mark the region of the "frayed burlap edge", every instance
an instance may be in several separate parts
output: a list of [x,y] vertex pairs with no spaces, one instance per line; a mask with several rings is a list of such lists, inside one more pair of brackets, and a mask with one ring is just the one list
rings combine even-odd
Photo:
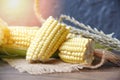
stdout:
[[84,65],[77,64],[73,64],[65,63],[59,60],[56,60],[56,59],[48,63],[36,63],[32,64],[28,63],[25,59],[2,59],[7,62],[9,63],[7,64],[9,64],[20,72],[26,72],[30,74],[36,74],[51,73],[56,73],[63,72],[67,72],[80,71],[78,70],[83,69]]
[[98,64],[94,65],[89,65],[75,64],[66,63],[61,61],[62,60],[57,59],[53,59],[53,58],[48,61],[50,62],[44,63],[35,63],[33,64],[29,63],[24,59],[2,59],[7,62],[9,63],[7,64],[11,64],[10,65],[18,70],[20,71],[18,72],[26,72],[32,74],[36,74],[51,73],[65,72],[69,72],[78,71],[81,69],[86,68],[92,69],[96,69],[100,67],[105,63],[106,59],[105,55],[106,55],[105,51],[102,52],[102,56],[101,60]]

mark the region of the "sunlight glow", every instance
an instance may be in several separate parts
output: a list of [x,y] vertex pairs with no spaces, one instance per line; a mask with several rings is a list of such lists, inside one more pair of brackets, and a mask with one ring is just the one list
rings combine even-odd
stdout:
[[28,2],[29,4],[28,0],[4,0],[2,8],[4,9],[4,13],[8,15],[12,15],[10,16],[16,17],[21,15],[25,15],[26,10],[27,12],[28,6]]
[[14,9],[14,8],[18,8],[19,7],[21,2],[19,1],[21,0],[10,0],[10,2],[8,4],[9,8]]
[[35,16],[33,10],[33,1],[35,0],[0,0],[0,15],[8,24],[17,25],[32,25],[36,23],[35,18]]

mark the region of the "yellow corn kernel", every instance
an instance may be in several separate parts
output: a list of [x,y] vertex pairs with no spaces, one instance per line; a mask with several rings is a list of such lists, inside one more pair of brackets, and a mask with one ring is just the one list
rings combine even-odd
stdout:
[[6,43],[7,44],[5,44],[2,46],[13,48],[25,49],[25,50],[29,47],[30,43],[33,38],[33,37],[37,31],[38,31],[39,27],[34,27],[20,26],[9,26],[8,28],[10,32],[9,34],[9,38]]
[[66,37],[69,32],[69,28],[68,30],[64,24],[61,24],[56,20],[52,17],[49,17],[42,26],[40,30],[39,29],[31,43],[29,49],[28,47],[27,53],[26,60],[31,61],[37,61],[35,60],[39,61],[43,61],[43,62],[47,61],[58,48],[66,38]]
[[7,42],[7,38],[9,38],[9,29],[6,27],[8,26],[1,18],[0,20],[0,45],[5,44]]
[[6,33],[6,36],[4,36],[4,44],[1,45],[5,47],[14,48],[25,49],[26,50],[28,48],[31,41],[36,32],[38,31],[39,27],[31,27],[23,26],[25,27],[21,26],[12,26],[8,27],[3,27],[6,28],[7,28],[9,32],[9,33],[6,31],[1,30],[5,33]]
[[93,44],[93,40],[91,39],[80,37],[74,37],[69,39],[68,39],[60,46],[59,51],[60,51],[59,55],[61,59],[65,62],[73,63],[88,64],[90,65],[92,63],[93,59],[93,50],[94,52]]

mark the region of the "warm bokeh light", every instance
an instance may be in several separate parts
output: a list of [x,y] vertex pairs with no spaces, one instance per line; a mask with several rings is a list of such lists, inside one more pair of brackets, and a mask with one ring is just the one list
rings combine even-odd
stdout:
[[38,21],[34,13],[33,7],[34,3],[34,0],[0,0],[0,18],[4,19],[8,24],[13,25],[37,25],[41,23],[38,23]]
[[[34,9],[34,0],[0,0],[0,18],[1,18],[7,22],[9,26],[10,25],[16,26],[17,25],[22,26],[26,25],[30,26],[28,25],[33,26],[40,25],[40,23],[35,14]],[[40,13],[44,19],[49,18],[47,17],[51,16],[55,17],[60,15],[59,14],[61,11],[60,4],[60,0],[49,0],[51,1],[45,0],[40,0],[39,6],[40,12]],[[55,4],[59,3],[59,5],[57,5]]]
[[20,5],[23,3],[21,1],[23,0],[9,0],[11,1],[7,4],[9,8],[13,9],[17,9],[21,7]]
[[[23,8],[29,6],[27,5],[25,0],[24,1],[22,0],[8,0],[10,1],[6,0],[5,0],[3,4],[4,4],[3,7],[5,10],[6,8],[5,13],[13,15],[17,17],[17,16],[24,15],[20,13],[24,13],[24,12],[26,8]],[[26,4],[26,5],[25,6],[25,4]]]

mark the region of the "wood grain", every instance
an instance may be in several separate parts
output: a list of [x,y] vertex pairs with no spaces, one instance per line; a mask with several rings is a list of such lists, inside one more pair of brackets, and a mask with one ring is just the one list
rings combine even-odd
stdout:
[[95,70],[85,69],[78,72],[66,73],[59,73],[49,74],[35,75],[31,75],[27,73],[21,73],[16,70],[10,66],[5,62],[1,60],[0,61],[0,80],[120,80],[120,67],[117,67],[109,63],[105,65],[100,68]]

